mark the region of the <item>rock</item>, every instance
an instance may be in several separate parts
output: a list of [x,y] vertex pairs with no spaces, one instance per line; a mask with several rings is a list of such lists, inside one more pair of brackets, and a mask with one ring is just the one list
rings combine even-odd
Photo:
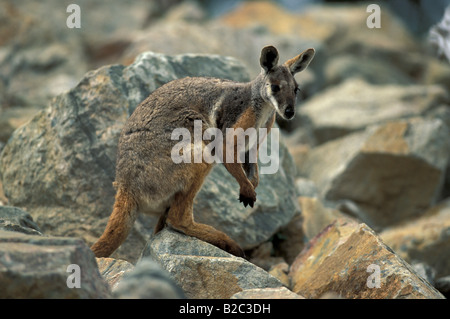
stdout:
[[436,280],[435,285],[436,289],[438,290],[448,299],[450,295],[450,276],[444,276],[446,277],[442,277]]
[[250,262],[267,271],[274,266],[284,262],[283,258],[278,256],[274,256],[274,246],[272,241],[268,241],[263,243],[251,251],[250,255],[248,259]]
[[446,62],[433,59],[429,59],[428,63],[423,76],[423,80],[424,84],[428,85],[432,85],[437,84],[442,86],[448,90],[450,90],[450,64]]
[[144,258],[137,263],[136,267],[125,274],[123,279],[118,284],[116,288],[113,292],[115,298],[126,299],[184,299],[185,297],[184,293],[170,277],[168,273],[161,268],[157,263],[149,258]]
[[16,207],[4,206],[0,206],[0,230],[20,232],[21,233],[33,235],[42,235],[41,231],[31,216],[31,215],[21,209]]
[[450,145],[448,141],[449,131],[440,119],[422,119],[414,118],[370,127],[363,131],[327,143],[315,148],[310,151],[300,172],[315,182],[319,190],[322,199],[333,201],[350,200],[360,207],[360,219],[371,227],[378,228],[396,224],[422,214],[424,210],[438,200],[442,190],[445,171],[450,154]]
[[434,269],[428,265],[422,262],[415,262],[411,263],[411,266],[417,274],[427,281],[431,285],[435,287],[435,279],[436,273]]
[[97,263],[99,271],[101,275],[109,286],[110,290],[114,293],[114,292],[124,276],[126,274],[130,272],[134,269],[134,265],[124,260],[120,260],[112,258],[96,258]]
[[[87,73],[77,86],[53,100],[48,108],[40,112],[28,123],[15,131],[0,156],[0,171],[5,194],[11,205],[25,208],[32,216],[43,232],[48,235],[81,237],[91,244],[101,235],[111,212],[115,194],[112,184],[115,174],[115,163],[118,137],[123,124],[137,105],[159,86],[174,79],[187,76],[210,76],[243,81],[248,80],[247,71],[241,63],[232,58],[192,54],[176,56],[169,56],[148,52],[143,54],[129,67],[117,65],[107,66]],[[138,223],[127,241],[113,257],[126,259],[132,263],[138,257],[149,235],[145,225],[152,229],[152,219],[140,216]],[[237,211],[237,195],[224,198],[223,194],[214,194],[221,197],[221,209],[229,206]],[[278,196],[269,192],[266,196],[268,201],[285,201],[289,194]],[[288,181],[288,177],[270,177],[278,184]],[[254,220],[254,214],[245,213],[249,222]],[[219,167],[218,176],[231,180],[231,175],[224,177]],[[270,214],[277,209],[277,205],[270,204]],[[260,194],[259,201],[264,203],[264,195]],[[207,183],[211,188],[213,183],[211,179]],[[289,161],[286,154],[284,161]],[[292,209],[288,214],[295,213]]]
[[[25,298],[29,299],[40,298],[64,299],[71,298],[110,298],[111,294],[107,285],[102,278],[98,270],[94,255],[82,240],[74,238],[48,237],[29,235],[13,232],[0,230],[0,287],[0,298]],[[70,288],[71,284],[76,287]]]
[[319,192],[316,185],[313,181],[306,178],[301,177],[297,177],[295,181],[295,184],[298,196],[305,197],[317,197],[319,194]]
[[282,256],[287,263],[291,264],[300,251],[303,249],[305,242],[305,236],[303,232],[303,215],[295,215],[292,219],[287,225],[281,228],[277,234],[278,242],[274,243],[274,248],[278,255]]
[[320,231],[328,225],[334,222],[338,218],[342,218],[345,216],[336,209],[325,207],[322,203],[319,198],[306,197],[300,196],[298,199],[301,208],[303,220],[302,225],[302,232],[305,236],[304,240],[307,242],[320,233]]
[[[22,107],[16,106],[7,108],[2,110],[0,105],[0,143],[6,143],[14,130],[30,121],[42,108],[36,107],[30,107],[32,106]],[[3,148],[0,144],[0,153]]]
[[285,262],[281,262],[277,264],[272,266],[269,270],[269,274],[273,276],[279,280],[285,287],[290,287],[290,279],[288,275],[289,269],[289,265]]
[[432,49],[437,57],[450,63],[450,48],[448,44],[450,37],[450,26],[449,28],[450,20],[450,7],[447,3],[447,7],[445,11],[441,21],[435,25],[430,28],[428,36]]
[[230,299],[306,299],[299,295],[294,293],[288,289],[284,287],[279,288],[265,288],[261,289],[257,288],[253,289],[247,289],[237,293],[233,295]]
[[[0,180],[0,206],[4,206],[7,205],[8,201],[4,194],[3,190],[3,186],[1,182],[1,178]],[[0,149],[2,146],[0,141],[0,143]],[[1,153],[1,149],[0,151]]]
[[324,85],[328,87],[334,85],[344,82],[350,78],[359,78],[370,84],[386,86],[390,84],[399,85],[409,85],[413,84],[413,80],[407,75],[401,72],[385,61],[381,60],[375,60],[370,57],[356,57],[350,54],[343,54],[329,60],[324,67]]
[[394,250],[397,254],[410,263],[417,262],[425,263],[436,271],[436,278],[450,275],[450,198],[427,210],[420,218],[410,220],[399,226],[387,228],[380,233],[382,240]]
[[290,268],[290,275],[292,283],[292,290],[307,298],[317,298],[328,292],[336,293],[340,297],[348,299],[398,299],[439,299],[444,298],[435,288],[415,273],[411,266],[384,244],[380,238],[367,225],[340,219],[326,227],[323,231],[310,241],[308,245],[298,256]]
[[151,238],[143,252],[142,256],[152,258],[168,271],[175,282],[182,288],[189,299],[227,299],[239,291],[256,288],[274,288],[283,286],[277,279],[258,267],[241,258],[235,257],[220,249],[207,243],[166,228]]
[[321,94],[314,96],[304,103],[299,110],[299,115],[309,117],[316,142],[321,144],[348,134],[352,132],[365,129],[368,125],[380,124],[399,119],[423,115],[439,104],[450,101],[448,93],[439,85],[412,85],[406,86],[390,84],[378,85],[369,84],[360,79],[350,78],[343,83],[328,89]]

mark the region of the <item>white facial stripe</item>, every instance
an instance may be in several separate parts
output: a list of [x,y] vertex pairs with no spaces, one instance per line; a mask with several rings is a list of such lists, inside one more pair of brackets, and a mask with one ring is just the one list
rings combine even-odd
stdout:
[[268,96],[270,101],[275,108],[278,113],[280,113],[279,108],[278,102],[276,101],[275,97],[271,94],[271,90],[270,87],[267,87],[266,91],[267,95]]

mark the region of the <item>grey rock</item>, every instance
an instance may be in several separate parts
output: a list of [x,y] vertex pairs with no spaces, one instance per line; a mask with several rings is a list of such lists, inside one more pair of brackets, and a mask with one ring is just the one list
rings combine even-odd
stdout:
[[324,80],[326,86],[336,85],[350,78],[359,78],[370,84],[383,85],[393,84],[398,85],[410,85],[414,83],[411,78],[398,70],[391,65],[382,60],[375,60],[372,58],[362,57],[358,57],[348,54],[344,54],[331,59],[327,62],[324,69]]
[[298,196],[309,197],[316,197],[318,194],[318,190],[316,185],[313,181],[306,178],[298,177],[300,178],[296,178],[295,182],[295,186],[297,191]]
[[21,209],[16,207],[4,206],[0,206],[0,228],[1,230],[21,232],[21,233],[33,235],[42,235],[41,231],[37,225],[33,220],[30,214]]
[[124,276],[126,274],[134,269],[134,265],[126,261],[112,258],[96,258],[97,263],[99,271],[101,275],[104,279],[110,288],[113,293]]
[[450,63],[450,48],[448,44],[450,37],[450,26],[449,28],[450,20],[450,5],[448,5],[440,22],[430,28],[428,36],[429,41],[436,56],[442,59],[446,59]]
[[436,272],[433,268],[426,264],[422,262],[412,262],[411,265],[415,272],[424,279],[432,285],[435,286],[435,280]]
[[437,278],[450,275],[450,198],[447,199],[428,209],[424,212],[420,218],[411,219],[400,225],[387,228],[380,233],[380,237],[400,256],[408,262],[423,264],[431,268],[436,272],[435,277]]
[[380,85],[369,84],[360,79],[351,78],[340,84],[328,89],[321,94],[313,97],[303,104],[299,110],[299,115],[308,117],[314,136],[318,144],[329,141],[359,130],[363,130],[371,125],[380,124],[399,119],[423,115],[441,103],[450,101],[448,93],[440,85],[412,85],[406,86],[390,84]]
[[[53,299],[82,298],[110,298],[111,294],[107,285],[99,273],[94,255],[81,239],[71,238],[49,237],[22,234],[20,233],[0,230],[0,287],[0,298],[49,298]],[[79,270],[68,267],[72,265],[79,265]],[[71,289],[71,284],[79,284],[79,288],[76,286]]]
[[420,119],[416,118],[370,127],[362,132],[353,134],[324,144],[310,151],[301,172],[316,183],[323,199],[338,202],[346,199],[354,202],[359,207],[360,219],[372,227],[377,228],[395,224],[423,214],[427,208],[439,199],[442,189],[447,164],[450,154],[450,146],[448,142],[449,130],[440,119]]
[[183,290],[179,288],[166,271],[158,264],[150,258],[144,258],[139,261],[134,269],[125,274],[123,279],[117,284],[117,286],[113,292],[115,298],[126,299],[184,299],[185,297]]
[[170,273],[172,278],[184,291],[187,297],[191,299],[211,298],[216,299],[227,299],[236,293],[244,289],[281,287],[283,283],[262,269],[241,258],[236,257],[210,244],[166,228],[151,238],[143,252],[143,257],[151,257]]
[[437,290],[438,290],[448,298],[450,294],[450,276],[446,276],[444,277],[438,278],[435,283],[435,286]]

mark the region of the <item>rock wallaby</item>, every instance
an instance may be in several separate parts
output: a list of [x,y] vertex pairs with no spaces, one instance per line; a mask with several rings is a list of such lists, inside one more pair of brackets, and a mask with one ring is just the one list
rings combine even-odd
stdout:
[[[125,241],[139,213],[160,215],[155,230],[155,234],[168,225],[174,229],[212,244],[236,256],[243,257],[244,253],[240,246],[226,234],[208,225],[195,222],[193,216],[193,201],[214,164],[205,162],[175,163],[171,156],[172,149],[178,141],[172,140],[171,133],[178,128],[186,128],[193,134],[195,121],[201,120],[202,131],[212,127],[220,129],[225,136],[226,128],[264,128],[271,129],[277,112],[283,119],[293,119],[295,112],[295,104],[298,87],[293,75],[306,68],[314,56],[314,49],[309,49],[278,66],[279,54],[274,46],[267,46],[262,49],[260,57],[261,73],[250,83],[239,83],[228,80],[203,77],[188,77],[172,81],[157,89],[139,105],[126,122],[119,138],[115,181],[116,195],[113,210],[103,234],[91,248],[97,257],[107,257]],[[257,163],[237,161],[238,150],[234,150],[234,161],[228,162],[224,160],[223,164],[240,185],[239,200],[246,206],[252,206],[256,200],[256,189],[259,180]],[[227,147],[223,145],[224,159]],[[230,142],[224,137],[224,144]]]

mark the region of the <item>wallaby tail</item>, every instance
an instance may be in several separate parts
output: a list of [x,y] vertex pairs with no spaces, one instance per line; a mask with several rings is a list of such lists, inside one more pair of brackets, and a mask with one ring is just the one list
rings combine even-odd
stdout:
[[137,210],[137,206],[132,196],[127,192],[120,188],[119,188],[116,195],[114,207],[104,232],[98,240],[91,248],[96,257],[108,257],[124,242],[133,226],[138,214]]

